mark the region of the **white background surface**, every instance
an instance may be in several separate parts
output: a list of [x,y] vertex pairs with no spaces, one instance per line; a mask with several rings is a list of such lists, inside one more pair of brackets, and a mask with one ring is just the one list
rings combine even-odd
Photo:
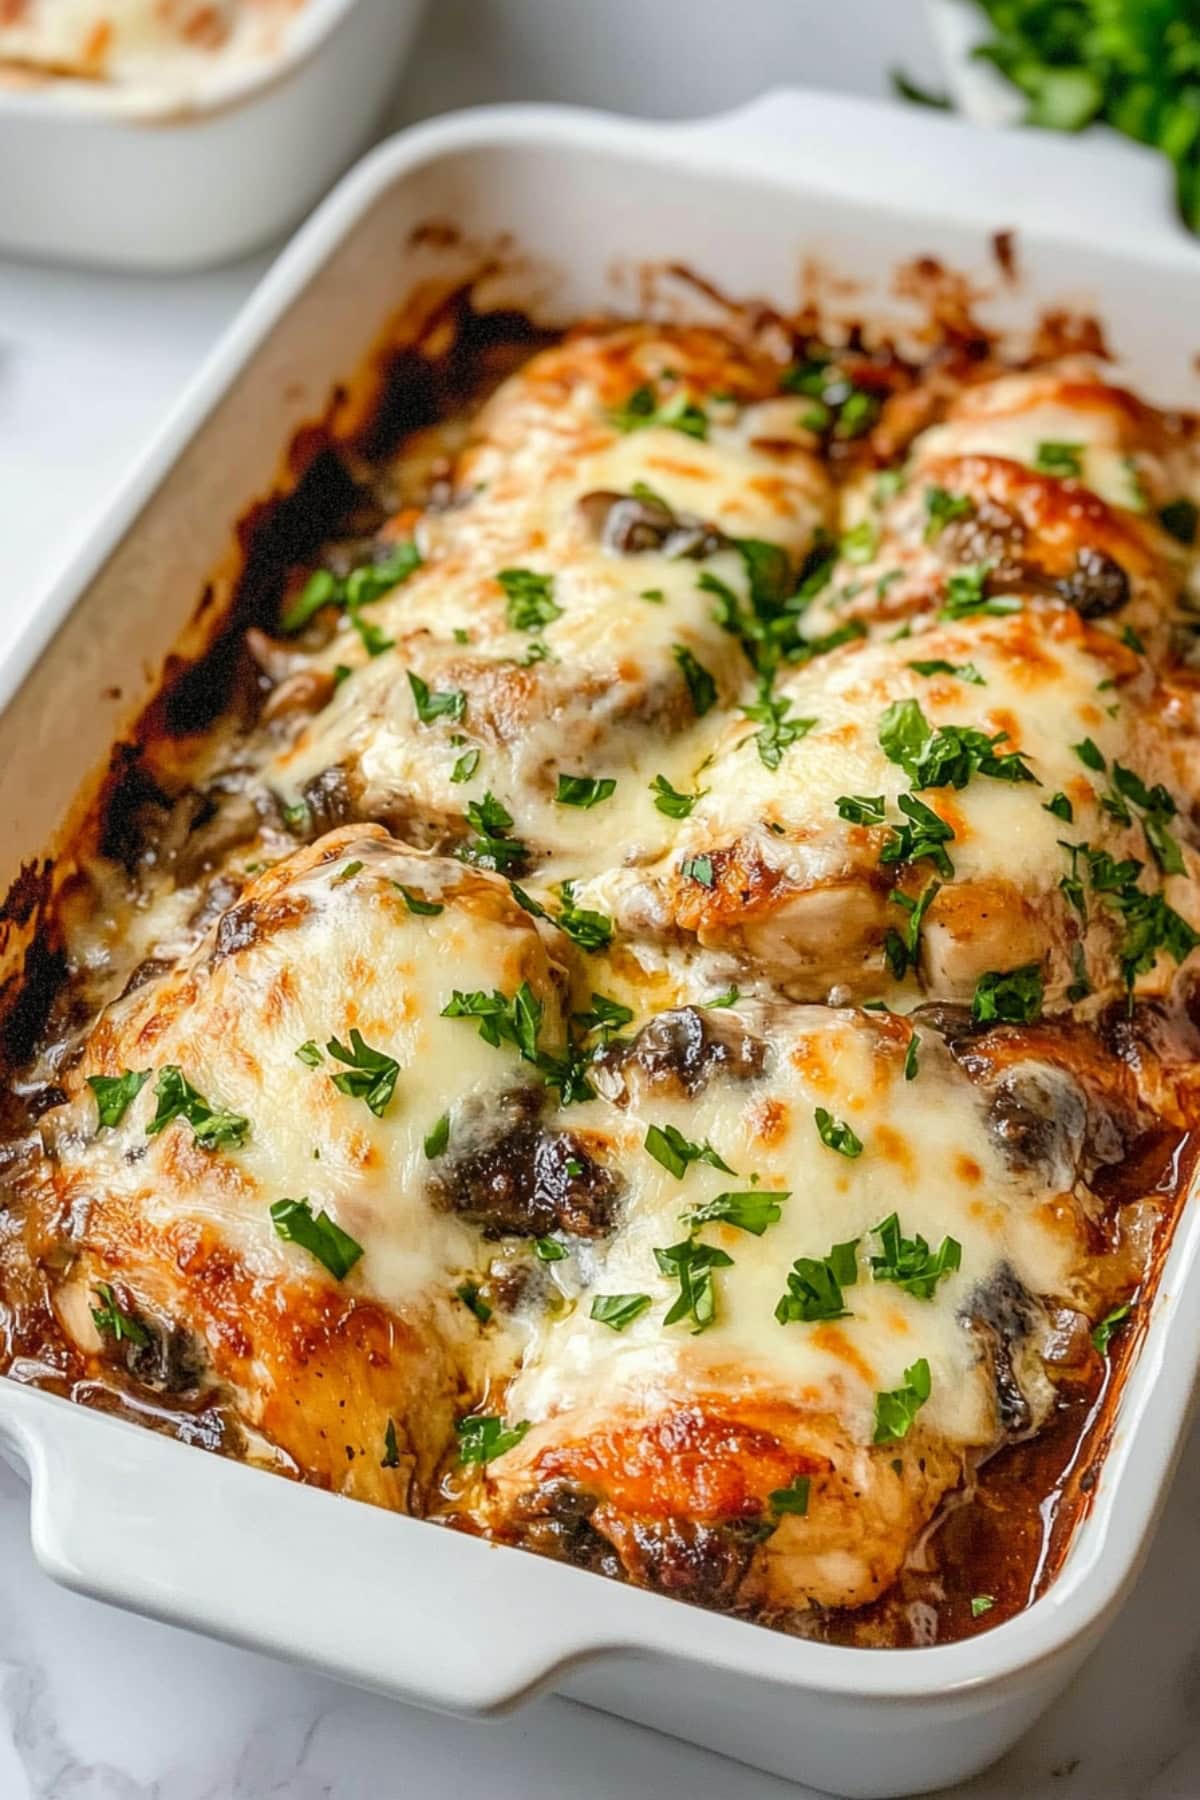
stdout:
[[[800,1791],[709,1754],[550,1698],[497,1726],[468,1725],[416,1713],[271,1662],[119,1614],[56,1589],[32,1565],[23,1484],[0,1465],[0,1800],[418,1800],[446,1800],[475,1791],[510,1800],[768,1800]],[[788,80],[883,95],[894,64],[935,85],[939,79],[916,0],[435,0],[389,122],[395,126],[451,107],[490,100],[557,99],[661,117],[721,110]],[[263,257],[227,270],[181,279],[127,278],[0,263],[0,656],[267,262]],[[998,1769],[961,1793],[988,1800],[1200,1800],[1200,1431],[1194,1433],[1148,1568],[1114,1633],[1049,1719]],[[420,1619],[397,1617],[396,1632],[420,1631]]]

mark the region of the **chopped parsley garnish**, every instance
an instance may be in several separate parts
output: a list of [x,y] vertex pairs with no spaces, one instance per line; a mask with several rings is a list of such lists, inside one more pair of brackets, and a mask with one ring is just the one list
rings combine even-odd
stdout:
[[1167,504],[1159,510],[1158,517],[1165,529],[1181,543],[1190,547],[1196,542],[1198,524],[1200,520],[1200,510],[1194,502],[1186,498],[1180,498]]
[[614,928],[612,919],[598,911],[577,906],[574,899],[575,882],[565,881],[559,885],[561,908],[554,922],[573,942],[586,951],[599,951],[607,948],[613,939]]
[[839,1120],[823,1107],[817,1107],[814,1116],[817,1130],[822,1142],[825,1146],[849,1159],[855,1159],[862,1153],[863,1143],[846,1121]]
[[295,1243],[306,1250],[338,1280],[343,1280],[364,1253],[362,1247],[336,1224],[323,1209],[314,1217],[307,1197],[298,1199],[282,1199],[270,1206],[270,1215],[277,1235],[283,1240]]
[[1131,1305],[1127,1303],[1110,1311],[1097,1325],[1091,1333],[1091,1342],[1098,1353],[1102,1356],[1107,1356],[1111,1339],[1115,1331],[1130,1317]]
[[608,1042],[612,1034],[632,1022],[634,1015],[632,1009],[602,994],[592,992],[590,1009],[573,1015],[575,1021],[587,1032],[598,1031],[604,1042]]
[[879,1253],[869,1257],[873,1281],[895,1284],[913,1297],[922,1300],[931,1300],[940,1281],[961,1266],[962,1246],[951,1236],[944,1237],[937,1251],[933,1251],[920,1233],[911,1239],[903,1237],[897,1213],[893,1213],[872,1230],[879,1243]]
[[647,589],[640,591],[639,596],[642,600],[652,604],[663,604],[665,601],[665,594],[663,590],[659,589]]
[[450,1133],[450,1115],[447,1111],[439,1119],[423,1140],[424,1155],[429,1161],[442,1155],[448,1146]]
[[953,878],[954,868],[944,845],[954,840],[955,834],[952,827],[931,808],[911,794],[901,794],[896,802],[905,817],[905,824],[891,824],[892,837],[880,852],[879,862],[885,866],[903,862],[912,863],[929,859],[946,880]]
[[921,1358],[904,1371],[904,1384],[901,1388],[876,1394],[873,1442],[877,1444],[900,1441],[906,1437],[919,1410],[930,1397],[932,1385],[929,1364],[925,1358]]
[[904,1080],[910,1082],[916,1078],[919,1072],[919,1052],[921,1039],[915,1031],[911,1035],[907,1047],[903,1069]]
[[597,1295],[593,1297],[589,1315],[591,1319],[607,1326],[617,1332],[621,1332],[652,1305],[652,1297],[645,1293],[630,1293],[632,1294]]
[[700,1003],[707,1009],[719,1009],[731,1007],[737,1003],[741,997],[739,989],[734,985],[723,993],[706,1002]]
[[683,876],[711,889],[715,886],[715,876],[711,857],[707,855],[699,855],[684,860],[680,867]]
[[611,797],[616,787],[616,779],[607,777],[597,778],[580,775],[571,775],[559,772],[557,779],[557,788],[555,799],[558,804],[584,809],[590,809]]
[[151,1341],[150,1334],[140,1322],[121,1308],[116,1299],[111,1284],[99,1283],[92,1290],[102,1305],[90,1308],[92,1319],[100,1332],[111,1336],[116,1342],[127,1341],[139,1347],[147,1347]]
[[924,535],[926,542],[934,542],[951,522],[972,516],[975,510],[974,502],[968,495],[955,495],[940,485],[927,486],[924,492],[926,520]]
[[1045,440],[1038,444],[1035,457],[1035,466],[1038,471],[1054,476],[1079,479],[1082,475],[1085,444],[1079,443]]
[[560,616],[562,611],[553,598],[554,576],[520,568],[508,568],[498,572],[495,578],[505,593],[507,621],[513,629],[531,632],[539,630]]
[[883,796],[869,796],[852,795],[837,797],[836,806],[839,817],[849,823],[870,827],[882,825],[885,819],[885,802]]
[[1074,821],[1074,814],[1072,802],[1063,792],[1058,791],[1044,804],[1043,809],[1065,822],[1070,823]]
[[829,633],[813,638],[801,640],[787,650],[786,659],[789,663],[806,663],[818,657],[829,653],[848,643],[865,638],[867,634],[865,625],[858,619],[853,619]]
[[885,959],[892,974],[898,980],[903,979],[908,970],[917,968],[920,954],[920,934],[926,912],[941,889],[941,883],[935,880],[929,883],[916,900],[896,889],[889,894],[889,901],[905,910],[908,915],[903,935],[891,926],[886,932],[884,944]]
[[953,621],[978,617],[1007,616],[1021,609],[1021,601],[1013,596],[987,597],[986,584],[992,565],[986,561],[971,565],[965,565],[949,575],[946,582],[944,600],[938,615],[940,619]]
[[687,1140],[675,1126],[669,1124],[664,1127],[650,1125],[647,1130],[643,1148],[674,1177],[681,1180],[691,1163],[702,1162],[725,1173],[735,1173],[706,1140],[703,1145]]
[[365,864],[360,860],[353,860],[344,866],[330,881],[330,887],[339,886],[350,880],[355,875],[361,871]]
[[384,1455],[380,1461],[380,1467],[387,1469],[399,1467],[400,1458],[395,1425],[393,1420],[389,1417],[385,1431],[384,1440]]
[[689,817],[699,799],[703,797],[709,790],[699,790],[691,794],[682,793],[675,789],[666,777],[660,774],[654,777],[649,789],[655,794],[654,806],[663,814],[677,820]]
[[972,1597],[970,1601],[971,1618],[978,1618],[992,1609],[996,1603],[995,1598],[990,1595],[978,1595]]
[[384,560],[363,566],[340,578],[327,569],[316,570],[280,621],[279,628],[286,636],[300,631],[323,606],[332,605],[356,609],[377,599],[409,577],[421,564],[421,557],[414,543],[403,542],[396,545]]
[[974,728],[957,726],[931,727],[916,699],[893,702],[882,716],[878,737],[885,755],[904,770],[916,790],[940,787],[964,788],[974,775],[1011,782],[1037,782],[1021,752],[996,753],[996,746],[1007,740],[1004,731],[990,736]]
[[1095,772],[1104,772],[1107,767],[1107,761],[1100,749],[1089,736],[1080,742],[1071,746],[1078,759],[1089,769]]
[[972,1003],[972,1018],[978,1022],[997,1022],[1029,1023],[1041,1016],[1044,993],[1044,980],[1041,965],[1036,962],[1007,971],[991,971],[982,975],[977,982]]
[[1138,654],[1142,655],[1146,654],[1146,647],[1141,637],[1131,625],[1127,624],[1122,627],[1119,640],[1128,648]]
[[480,1289],[477,1284],[468,1281],[461,1284],[455,1291],[456,1296],[460,1301],[477,1319],[482,1324],[486,1324],[492,1316],[493,1309],[483,1297]]
[[350,1030],[350,1048],[346,1047],[335,1038],[331,1038],[326,1045],[328,1054],[347,1066],[343,1071],[330,1077],[335,1087],[348,1096],[362,1100],[376,1117],[382,1117],[392,1099],[399,1070],[399,1063],[389,1056],[368,1046],[356,1027]]
[[157,1135],[176,1117],[183,1117],[192,1127],[196,1141],[202,1148],[213,1150],[226,1145],[232,1148],[241,1147],[249,1130],[249,1119],[223,1109],[214,1109],[185,1078],[177,1065],[167,1065],[160,1072],[153,1091],[158,1102],[156,1113],[146,1128],[146,1135]]
[[321,1050],[315,1040],[309,1039],[295,1050],[296,1058],[309,1067],[319,1067],[323,1059]]
[[527,982],[523,982],[511,998],[499,990],[466,992],[455,990],[440,1016],[476,1021],[481,1039],[496,1049],[504,1042],[516,1047],[522,1059],[536,1067],[547,1085],[558,1092],[564,1106],[591,1098],[594,1093],[583,1071],[584,1063],[577,1047],[569,1042],[563,1055],[556,1055],[541,1048],[539,1042],[544,1009]]
[[535,1239],[533,1243],[534,1256],[541,1262],[554,1262],[565,1259],[568,1253],[566,1247],[553,1237],[543,1236]]
[[813,344],[806,357],[783,372],[779,383],[785,391],[806,396],[813,404],[800,416],[805,428],[820,433],[832,430],[832,435],[839,440],[852,440],[867,432],[879,416],[881,401],[878,395],[855,384],[825,346]]
[[656,1247],[654,1253],[660,1271],[666,1276],[678,1280],[679,1294],[664,1318],[664,1325],[670,1325],[686,1318],[693,1320],[693,1335],[698,1334],[715,1322],[716,1314],[716,1297],[713,1273],[714,1269],[732,1266],[733,1258],[720,1249],[689,1238],[665,1249]]
[[839,550],[842,557],[853,564],[866,564],[872,560],[878,547],[878,529],[870,519],[864,519],[840,537]]
[[481,758],[481,751],[476,747],[465,752],[456,760],[450,778],[452,783],[461,785],[470,781],[477,772]]
[[281,803],[281,814],[284,822],[288,829],[300,833],[307,832],[311,826],[311,811],[306,801],[302,799],[294,803]]
[[811,1480],[808,1475],[798,1475],[787,1487],[772,1491],[768,1498],[770,1509],[777,1515],[805,1516],[808,1510]]
[[348,616],[368,655],[373,658],[394,647],[395,640],[387,637],[374,623],[363,618],[357,606],[350,604],[348,608]]
[[907,667],[928,678],[938,674],[945,674],[972,685],[986,685],[985,679],[972,663],[956,664],[944,659],[928,659],[908,662]]
[[91,1088],[96,1100],[99,1127],[115,1127],[119,1125],[127,1109],[149,1078],[151,1071],[126,1070],[120,1077],[92,1076],[87,1078],[87,1085]]
[[503,1454],[520,1443],[530,1428],[530,1421],[522,1421],[508,1428],[498,1416],[471,1415],[457,1421],[455,1429],[458,1442],[459,1460],[462,1465],[484,1464]]
[[1131,989],[1138,976],[1151,970],[1160,951],[1164,951],[1179,964],[1200,944],[1200,934],[1168,904],[1161,892],[1147,892],[1136,885],[1145,865],[1134,858],[1115,861],[1107,851],[1093,850],[1089,844],[1061,843],[1072,857],[1072,871],[1059,882],[1069,901],[1086,917],[1082,880],[1078,873],[1080,856],[1084,859],[1092,892],[1123,919],[1125,930],[1118,957],[1127,989]]
[[422,724],[429,725],[441,718],[448,718],[456,722],[463,718],[466,708],[466,696],[463,690],[431,691],[424,680],[409,669],[407,678],[419,720]]
[[779,767],[785,750],[808,734],[819,723],[815,717],[788,718],[792,703],[789,699],[773,698],[766,686],[760,686],[759,699],[751,705],[742,708],[743,716],[761,725],[754,737],[760,760],[764,766],[773,771]]
[[520,840],[509,836],[514,820],[505,807],[488,790],[480,801],[467,803],[465,818],[477,835],[457,850],[459,857],[476,865],[502,872],[526,860],[528,853],[526,845]]
[[686,1215],[685,1222],[694,1230],[706,1223],[720,1222],[761,1237],[768,1226],[779,1221],[782,1215],[782,1203],[790,1197],[790,1190],[765,1191],[751,1190],[719,1194]]
[[775,1318],[780,1323],[829,1321],[851,1316],[844,1303],[843,1289],[858,1283],[857,1239],[833,1246],[827,1257],[820,1259],[801,1257],[795,1261],[787,1277],[787,1291],[776,1305]]
[[1156,862],[1165,874],[1184,874],[1186,870],[1180,847],[1167,828],[1167,821],[1175,817],[1177,808],[1173,797],[1161,783],[1149,789],[1139,775],[1115,761],[1112,766],[1111,776],[1114,792],[1101,803],[1127,826],[1131,822],[1127,805],[1120,804],[1127,801],[1142,810],[1141,824],[1147,841]]
[[708,418],[705,412],[681,390],[661,404],[653,386],[644,384],[632,391],[625,401],[607,412],[608,422],[619,432],[628,433],[655,426],[670,428],[703,442],[708,436]]
[[676,643],[672,648],[672,653],[687,685],[696,718],[702,717],[715,705],[717,698],[716,683],[709,672],[686,646]]
[[415,916],[436,916],[444,912],[444,903],[429,901],[416,894],[408,887],[399,883],[391,884],[401,893],[408,911]]

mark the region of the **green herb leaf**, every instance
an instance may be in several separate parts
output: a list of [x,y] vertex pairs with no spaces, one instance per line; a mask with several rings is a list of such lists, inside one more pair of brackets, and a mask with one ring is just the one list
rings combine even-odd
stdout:
[[716,1297],[713,1273],[714,1269],[732,1266],[733,1259],[720,1249],[689,1238],[678,1244],[664,1248],[656,1247],[654,1253],[660,1272],[679,1282],[679,1294],[664,1318],[664,1325],[668,1326],[686,1318],[693,1320],[693,1335],[697,1335],[716,1321]]
[[705,440],[708,435],[708,418],[704,411],[681,390],[661,404],[653,386],[644,384],[633,391],[623,403],[607,413],[608,422],[618,431],[627,433],[656,426],[671,428],[694,439]]
[[681,873],[685,878],[694,880],[703,886],[712,889],[715,885],[715,876],[711,857],[707,855],[699,855],[684,860],[681,865]]
[[445,910],[444,903],[430,901],[416,894],[409,888],[397,882],[393,882],[393,886],[401,893],[408,911],[417,916],[438,916]]
[[901,907],[909,914],[903,935],[890,927],[885,936],[884,949],[886,961],[895,979],[902,980],[909,969],[916,970],[919,962],[921,930],[925,914],[941,889],[941,882],[931,881],[915,901],[900,890],[892,890],[888,901]]
[[197,1144],[211,1150],[227,1145],[232,1148],[240,1148],[249,1130],[249,1120],[222,1109],[214,1109],[185,1078],[177,1065],[167,1065],[160,1071],[154,1091],[157,1102],[156,1113],[146,1128],[146,1135],[156,1135],[176,1118],[181,1117],[191,1124]]
[[588,951],[599,951],[607,948],[612,940],[614,928],[612,919],[598,911],[577,906],[574,897],[575,883],[567,881],[560,884],[561,909],[555,921],[561,931],[581,948]]
[[946,582],[944,600],[938,616],[943,620],[961,620],[978,617],[1007,616],[1021,610],[1021,600],[1015,596],[1007,595],[989,597],[986,592],[986,583],[992,571],[992,565],[986,561],[964,566],[949,575]]
[[836,806],[839,817],[853,824],[871,827],[883,824],[885,817],[885,804],[883,796],[869,796],[854,795],[837,797]]
[[534,1256],[541,1262],[554,1262],[565,1259],[568,1253],[566,1247],[557,1240],[548,1236],[535,1238],[533,1245]]
[[339,886],[350,880],[355,875],[361,871],[365,864],[360,860],[353,860],[345,865],[330,881],[330,887]]
[[115,1297],[111,1284],[99,1283],[92,1290],[101,1303],[100,1307],[90,1307],[92,1319],[100,1332],[111,1336],[116,1342],[127,1341],[139,1347],[147,1347],[151,1341],[150,1333],[137,1319],[122,1310]]
[[313,1216],[309,1200],[305,1197],[300,1199],[283,1199],[270,1205],[270,1215],[277,1235],[283,1240],[295,1243],[306,1250],[338,1280],[343,1280],[363,1255],[363,1248],[336,1224],[324,1210]]
[[113,1128],[119,1125],[128,1107],[148,1080],[151,1072],[126,1070],[120,1077],[92,1076],[87,1078],[87,1085],[91,1088],[96,1100],[99,1127]]
[[924,676],[931,677],[937,674],[945,674],[972,685],[986,685],[985,680],[973,663],[955,664],[943,659],[928,659],[908,662],[907,667]]
[[790,1197],[790,1190],[765,1191],[755,1190],[721,1193],[685,1215],[685,1222],[694,1230],[706,1223],[720,1222],[761,1237],[768,1226],[779,1221],[782,1216],[782,1203]]
[[591,996],[591,1009],[573,1014],[575,1020],[585,1032],[600,1031],[606,1043],[612,1033],[618,1031],[631,1022],[634,1016],[632,1009],[602,994],[593,992]]
[[803,1257],[796,1259],[787,1277],[787,1291],[776,1304],[775,1317],[779,1323],[830,1321],[850,1316],[844,1302],[844,1289],[858,1282],[857,1252],[859,1239],[833,1246],[828,1256],[822,1259]]
[[904,1385],[896,1390],[877,1393],[876,1397],[873,1442],[877,1444],[899,1441],[906,1437],[919,1410],[930,1397],[932,1385],[928,1361],[922,1357],[904,1371]]
[[530,1421],[522,1421],[510,1427],[506,1427],[503,1420],[496,1416],[471,1415],[457,1421],[456,1428],[460,1463],[464,1465],[485,1464],[518,1445],[530,1428]]
[[1067,823],[1073,822],[1074,814],[1072,802],[1063,792],[1058,791],[1044,804],[1043,809]]
[[1082,478],[1085,444],[1048,440],[1038,443],[1035,458],[1035,467],[1041,472],[1057,477]]
[[777,1515],[805,1516],[808,1510],[811,1481],[810,1476],[798,1475],[787,1487],[772,1491],[768,1498],[771,1511]]
[[655,776],[649,788],[655,795],[654,806],[663,814],[674,819],[683,819],[689,817],[697,802],[707,793],[707,789],[688,794],[677,791],[665,776],[660,774]]
[[1040,963],[1033,963],[1008,971],[990,971],[981,976],[976,985],[972,1006],[972,1017],[978,1022],[996,1021],[1026,1023],[1034,1021],[1041,1015],[1044,992],[1044,979]]
[[456,722],[461,721],[466,709],[466,696],[463,690],[431,691],[425,681],[409,669],[406,675],[420,722],[428,726],[441,718],[448,718]]
[[1158,517],[1165,529],[1182,544],[1189,547],[1196,543],[1197,528],[1200,523],[1200,509],[1191,499],[1181,498],[1168,503],[1160,509]]
[[1095,772],[1104,772],[1107,767],[1106,758],[1092,739],[1088,737],[1071,747],[1078,758],[1086,767]]
[[498,572],[496,579],[507,597],[506,615],[512,629],[530,632],[538,631],[562,615],[562,608],[553,600],[554,576],[522,568],[508,568]]
[[450,1115],[447,1111],[438,1120],[432,1129],[425,1137],[423,1143],[424,1155],[429,1161],[439,1157],[444,1153],[448,1145],[450,1133]]
[[344,606],[351,603],[358,607],[377,599],[408,578],[421,564],[421,557],[414,543],[404,541],[394,546],[383,560],[360,567],[345,577],[338,577],[328,570],[317,570],[280,621],[279,630],[288,635],[299,632],[324,605]]
[[388,637],[374,623],[363,618],[358,607],[348,604],[347,611],[350,622],[364,646],[369,657],[374,658],[394,647],[395,640]]
[[904,1078],[906,1082],[910,1082],[916,1078],[919,1072],[919,1051],[921,1039],[915,1031],[911,1035],[907,1047],[903,1069]]
[[656,1161],[677,1179],[682,1179],[688,1166],[699,1161],[725,1173],[735,1173],[706,1140],[702,1145],[686,1139],[675,1126],[669,1124],[664,1127],[650,1125],[647,1130],[643,1146]]
[[1107,1356],[1111,1339],[1114,1333],[1131,1315],[1131,1305],[1126,1303],[1110,1311],[1097,1325],[1091,1333],[1091,1341],[1094,1347],[1101,1356]]
[[560,772],[557,779],[556,803],[583,809],[590,809],[611,797],[616,787],[616,780],[612,778],[594,778],[583,775],[570,775]]
[[879,1243],[879,1253],[870,1257],[873,1280],[897,1285],[914,1298],[928,1300],[933,1298],[939,1282],[961,1266],[961,1244],[950,1236],[944,1237],[937,1251],[933,1251],[920,1233],[911,1239],[903,1237],[897,1213],[893,1213],[872,1230]]
[[717,688],[713,677],[686,646],[676,643],[672,648],[672,653],[687,685],[696,718],[703,717],[715,705],[717,698]]
[[395,1425],[393,1420],[389,1417],[385,1431],[384,1442],[384,1454],[380,1461],[380,1467],[387,1469],[399,1467],[400,1458]]
[[488,790],[480,801],[467,803],[465,818],[477,835],[456,852],[461,859],[479,866],[503,872],[524,862],[528,855],[527,846],[520,840],[509,836],[514,821],[505,807]]
[[356,1027],[350,1031],[350,1049],[332,1037],[325,1046],[328,1054],[348,1066],[344,1071],[329,1077],[339,1091],[351,1097],[361,1099],[376,1117],[382,1117],[392,1099],[400,1066],[395,1059],[368,1046]]
[[973,728],[957,726],[932,728],[915,698],[891,703],[882,717],[878,735],[880,745],[888,759],[902,767],[916,790],[947,786],[963,789],[974,775],[1016,783],[1037,781],[1022,752],[996,753],[996,747],[1007,739],[1004,731],[990,736]]
[[295,1056],[309,1067],[319,1067],[323,1059],[321,1050],[315,1040],[310,1039],[296,1049]]
[[455,1290],[456,1296],[481,1324],[486,1324],[492,1316],[493,1309],[483,1297],[478,1286],[472,1282],[464,1282]]
[[995,1606],[996,1602],[994,1597],[990,1595],[978,1595],[971,1598],[970,1607],[972,1618],[977,1618],[985,1614]]
[[780,765],[784,751],[797,741],[805,737],[818,723],[816,717],[788,718],[792,701],[771,697],[770,692],[760,685],[760,698],[753,704],[742,708],[743,715],[749,720],[761,723],[761,728],[754,736],[760,760],[766,768],[775,771]]
[[926,521],[924,535],[926,543],[934,541],[950,522],[972,516],[975,510],[974,501],[967,495],[955,495],[943,487],[935,485],[926,487],[924,494]]
[[452,783],[461,785],[470,781],[477,771],[481,758],[481,751],[476,747],[465,752],[456,760],[450,778]]
[[863,1144],[851,1127],[845,1122],[837,1119],[823,1107],[817,1107],[814,1114],[817,1130],[822,1142],[825,1146],[849,1159],[855,1159],[862,1153]]
[[622,1331],[652,1305],[652,1297],[645,1293],[630,1293],[632,1294],[594,1295],[590,1310],[590,1318],[618,1332]]

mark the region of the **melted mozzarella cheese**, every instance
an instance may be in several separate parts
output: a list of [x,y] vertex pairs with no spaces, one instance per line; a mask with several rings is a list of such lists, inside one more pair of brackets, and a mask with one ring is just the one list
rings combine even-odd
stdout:
[[[1003,1263],[1035,1294],[1065,1293],[1080,1243],[1043,1188],[1012,1173],[985,1127],[981,1100],[932,1034],[925,1035],[915,1082],[903,1077],[908,1032],[860,1015],[813,1008],[775,1009],[756,1020],[772,1049],[767,1071],[749,1084],[716,1078],[692,1100],[644,1090],[608,1131],[627,1192],[621,1232],[606,1245],[581,1256],[577,1302],[568,1317],[545,1321],[508,1396],[509,1416],[538,1422],[602,1398],[615,1409],[628,1404],[650,1411],[717,1388],[785,1399],[802,1410],[835,1416],[860,1443],[872,1442],[876,1393],[903,1387],[905,1369],[923,1356],[930,1364],[934,1387],[924,1415],[927,1427],[959,1447],[990,1443],[997,1429],[990,1368],[962,1312]],[[752,1190],[783,1193],[780,1219],[757,1236],[724,1224],[705,1224],[698,1235],[734,1259],[716,1272],[717,1322],[695,1337],[691,1320],[663,1325],[679,1284],[659,1272],[654,1252],[686,1237],[688,1213],[721,1193]],[[923,1235],[934,1249],[947,1234],[962,1245],[961,1266],[925,1301],[870,1277],[867,1257],[879,1248],[870,1233],[894,1211],[906,1236]],[[796,1257],[825,1258],[834,1245],[859,1239],[858,1283],[844,1290],[849,1317],[832,1322],[779,1324],[774,1314]],[[734,1174],[694,1163],[679,1180],[642,1147],[651,1125],[676,1128],[689,1140],[713,1146]],[[648,1294],[652,1305],[620,1333],[589,1317],[595,1295]],[[851,1125],[865,1147],[852,1159],[824,1146],[814,1120],[819,1106]]]

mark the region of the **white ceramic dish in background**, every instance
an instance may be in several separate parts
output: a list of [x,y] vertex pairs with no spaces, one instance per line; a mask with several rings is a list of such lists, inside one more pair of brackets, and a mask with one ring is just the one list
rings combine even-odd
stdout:
[[[451,219],[478,242],[509,232],[528,258],[505,278],[503,296],[562,318],[606,304],[638,305],[638,267],[678,259],[735,293],[792,301],[805,255],[857,280],[856,306],[878,312],[895,265],[926,252],[996,288],[988,319],[1014,325],[1054,301],[1101,310],[1133,379],[1164,400],[1200,404],[1192,353],[1200,255],[1124,160],[1101,191],[1077,177],[1079,148],[828,95],[788,93],[714,121],[657,127],[546,107],[488,111],[437,121],[379,148],[339,187],[283,255],[193,384],[94,539],[63,578],[0,672],[0,887],[41,851],[78,787],[152,688],[156,671],[214,569],[218,602],[232,570],[231,526],[250,501],[271,492],[283,446],[370,348],[384,322],[422,280],[471,271],[478,251],[413,226]],[[963,1778],[999,1756],[1051,1701],[1094,1645],[1134,1577],[1167,1489],[1200,1357],[1193,1321],[1200,1302],[1200,1209],[1190,1209],[1175,1237],[1122,1400],[1091,1511],[1053,1588],[1023,1615],[965,1643],[919,1650],[865,1651],[813,1644],[296,1485],[0,1379],[0,1445],[32,1475],[32,1538],[41,1565],[65,1584],[150,1614],[264,1649],[421,1704],[479,1715],[509,1707],[543,1685],[842,1795],[893,1799]],[[1020,287],[998,281],[990,235],[1016,227]]]
[[144,89],[131,96],[116,85],[65,79],[27,86],[0,85],[0,252],[154,271],[200,268],[247,253],[297,222],[362,146],[390,94],[426,0],[307,0],[289,26],[277,57],[231,70],[190,102]]

